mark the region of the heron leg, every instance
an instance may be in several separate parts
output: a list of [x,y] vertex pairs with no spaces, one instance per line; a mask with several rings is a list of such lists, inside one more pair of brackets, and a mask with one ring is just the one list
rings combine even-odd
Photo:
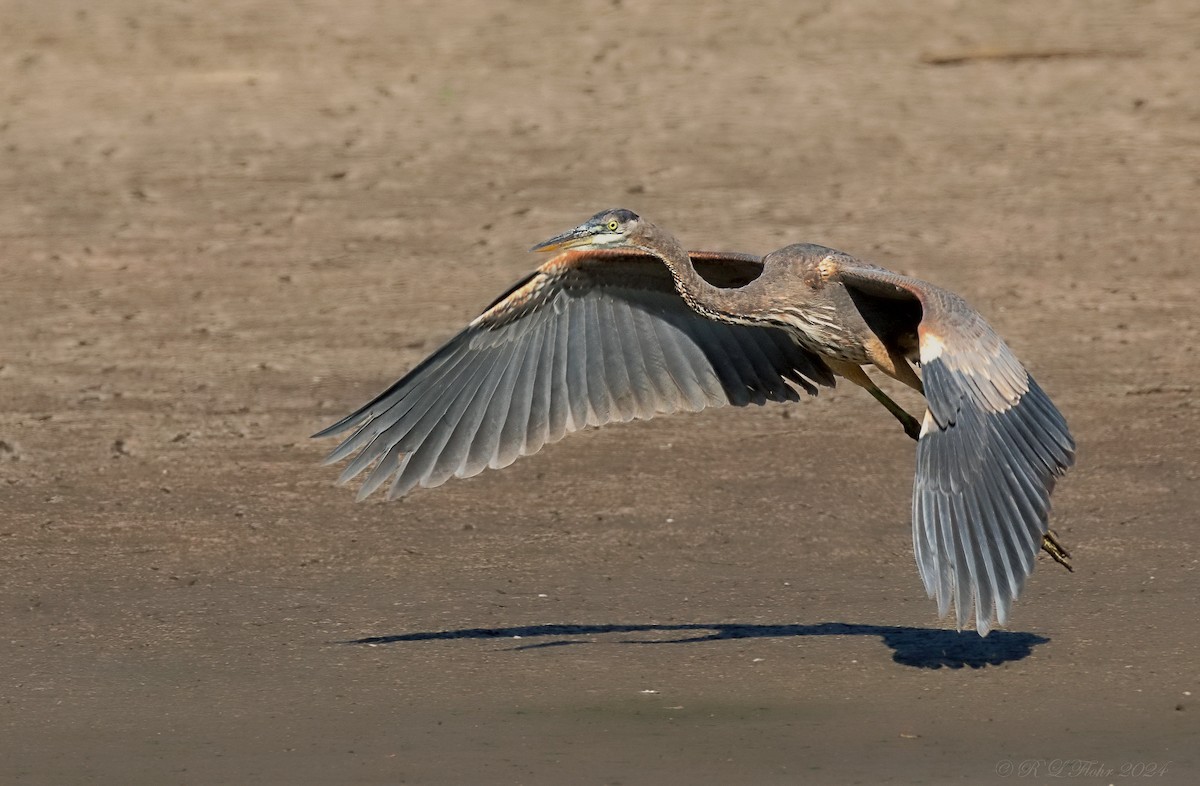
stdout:
[[902,425],[906,434],[915,440],[919,439],[921,428],[920,422],[913,416],[897,404],[880,389],[873,385],[867,391],[895,416]]
[[895,402],[871,380],[861,366],[846,362],[836,361],[831,362],[826,359],[832,370],[849,381],[865,389],[895,417],[903,426],[906,434],[915,440],[919,438],[921,428],[920,421],[905,410]]
[[923,382],[906,359],[903,353],[894,348],[889,348],[876,338],[866,343],[866,350],[872,364],[893,378],[905,384],[924,395],[924,389]]

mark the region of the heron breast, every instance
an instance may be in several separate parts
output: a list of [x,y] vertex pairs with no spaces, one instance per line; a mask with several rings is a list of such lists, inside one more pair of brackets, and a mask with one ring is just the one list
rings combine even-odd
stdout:
[[861,365],[871,362],[866,348],[860,338],[838,320],[833,309],[820,309],[804,310],[788,308],[782,316],[782,322],[806,349],[831,358]]

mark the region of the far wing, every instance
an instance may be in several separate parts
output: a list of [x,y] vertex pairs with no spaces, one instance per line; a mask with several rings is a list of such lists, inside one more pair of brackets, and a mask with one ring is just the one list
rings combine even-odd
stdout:
[[1056,481],[1074,462],[1075,444],[1061,413],[982,316],[957,295],[927,283],[870,266],[839,268],[844,284],[876,298],[917,299],[923,311],[918,329],[921,367],[927,405],[918,446],[913,505],[913,531],[917,562],[928,594],[937,598],[940,615],[947,614],[953,598],[958,628],[964,627],[974,599],[977,630],[986,635],[993,617],[1004,625],[1012,601],[1018,597],[1047,531],[1050,496]]
[[[323,437],[354,430],[326,459],[331,464],[358,452],[339,479],[343,483],[375,464],[359,492],[361,500],[390,478],[389,498],[400,497],[416,486],[435,487],[454,477],[470,477],[488,468],[501,468],[580,428],[716,406],[798,400],[797,386],[814,395],[818,385],[833,385],[830,369],[781,330],[725,324],[696,315],[675,291],[667,267],[655,257],[629,252],[571,251],[560,254],[513,287],[457,335],[368,404],[314,436]],[[698,271],[716,285],[738,286],[756,277],[761,267],[757,258],[748,255],[693,253]]]

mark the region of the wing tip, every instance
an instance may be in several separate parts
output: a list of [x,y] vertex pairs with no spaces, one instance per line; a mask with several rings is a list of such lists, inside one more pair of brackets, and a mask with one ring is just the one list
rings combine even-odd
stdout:
[[357,412],[352,415],[347,416],[324,428],[310,435],[308,439],[321,439],[343,433],[351,427],[355,421],[358,414]]

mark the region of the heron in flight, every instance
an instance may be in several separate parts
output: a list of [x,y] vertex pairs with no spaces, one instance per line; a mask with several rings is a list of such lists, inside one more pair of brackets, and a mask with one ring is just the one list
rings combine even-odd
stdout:
[[[868,390],[918,442],[911,524],[916,560],[926,589],[944,617],[954,605],[958,629],[966,627],[974,605],[976,631],[985,636],[995,621],[1003,626],[1041,547],[1070,570],[1066,552],[1048,529],[1049,498],[1056,481],[1074,462],[1074,441],[1060,412],[978,311],[947,290],[815,244],[793,244],[761,258],[734,253],[687,252],[673,236],[627,209],[601,212],[581,225],[532,249],[558,253],[496,300],[456,336],[360,409],[313,436],[324,437],[353,431],[325,460],[331,464],[358,453],[341,474],[342,483],[372,468],[358,493],[361,500],[390,479],[389,498],[508,464],[584,427],[720,406],[798,400],[841,377]],[[920,420],[903,409],[866,375],[869,365],[924,394],[927,409]]]

